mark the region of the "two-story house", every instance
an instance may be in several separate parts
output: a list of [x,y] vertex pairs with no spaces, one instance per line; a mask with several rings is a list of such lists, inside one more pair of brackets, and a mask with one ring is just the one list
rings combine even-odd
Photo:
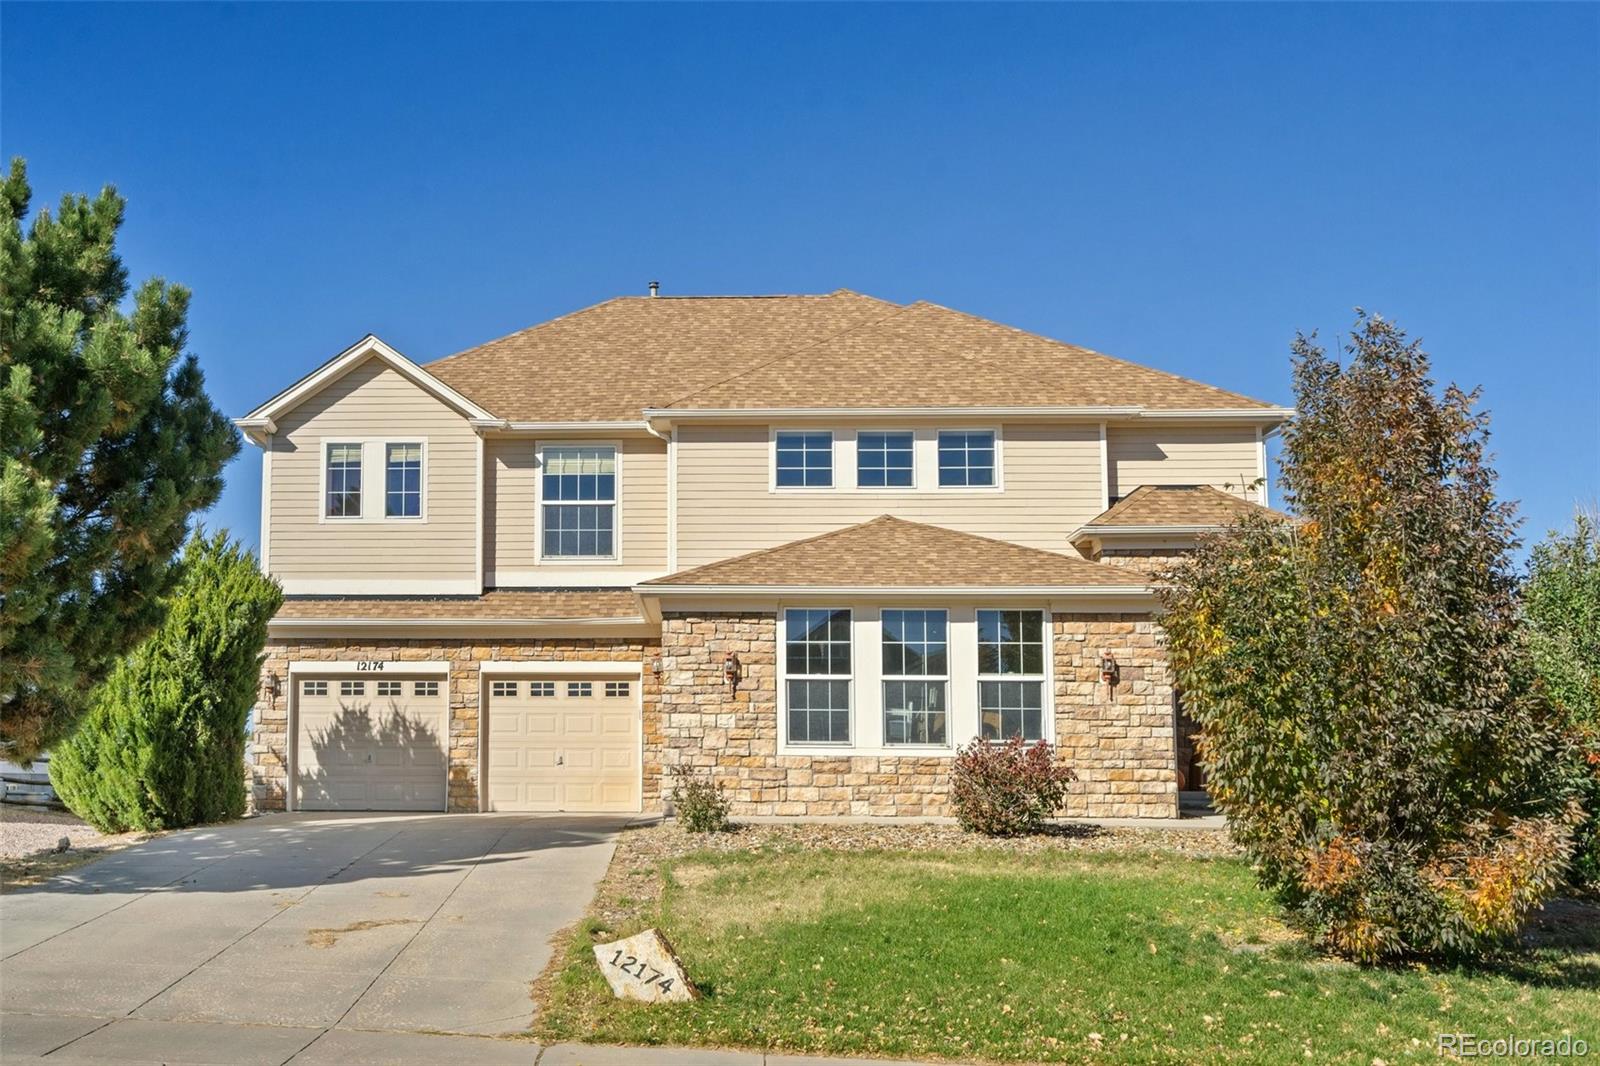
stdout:
[[1173,816],[1179,787],[1177,711],[1145,565],[1265,502],[1265,439],[1289,410],[924,302],[900,305],[844,290],[821,296],[617,298],[422,366],[370,335],[237,422],[262,452],[261,561],[288,596],[272,627],[251,754],[261,808],[543,811],[660,811],[676,765],[715,774],[744,815],[945,815],[954,749],[974,737],[1048,739],[1078,772],[1070,809],[1076,814]]

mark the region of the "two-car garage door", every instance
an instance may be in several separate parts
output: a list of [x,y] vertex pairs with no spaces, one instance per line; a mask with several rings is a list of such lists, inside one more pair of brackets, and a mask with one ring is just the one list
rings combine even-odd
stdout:
[[[480,681],[479,706],[483,742],[481,776],[485,810],[541,812],[629,812],[641,809],[639,674],[513,676],[486,672]],[[295,695],[294,807],[300,810],[442,811],[446,809],[450,717],[448,683],[442,665],[432,674],[292,673]]]

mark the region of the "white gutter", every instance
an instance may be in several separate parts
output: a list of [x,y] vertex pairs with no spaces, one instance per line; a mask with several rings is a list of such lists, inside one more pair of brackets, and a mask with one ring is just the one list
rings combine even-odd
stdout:
[[804,596],[938,596],[967,595],[1012,596],[1147,595],[1154,591],[1149,585],[1087,586],[999,586],[991,585],[969,586],[944,585],[934,586],[839,586],[639,584],[633,590],[640,595],[708,596],[771,595]]
[[660,436],[648,422],[635,420],[619,421],[548,421],[522,422],[494,419],[472,421],[474,428],[488,431],[514,433],[577,433],[586,431],[601,432],[613,432],[626,431],[645,432]]
[[1075,418],[1098,420],[1107,418],[1139,416],[1144,409],[1139,406],[983,406],[949,405],[948,406],[850,407],[721,408],[713,409],[645,408],[643,414],[647,420],[739,420],[841,418],[944,418],[948,417]]
[[397,618],[377,619],[368,617],[318,618],[275,618],[269,622],[269,630],[276,635],[285,632],[310,635],[355,629],[383,633],[418,632],[457,632],[470,631],[512,634],[535,634],[577,629],[643,627],[652,624],[644,615],[618,617],[540,618],[503,619],[485,618]]
[[1070,541],[1082,537],[1112,535],[1116,536],[1131,535],[1192,535],[1223,531],[1231,527],[1223,524],[1206,524],[1200,525],[1090,525],[1083,526],[1069,536]]
[[1141,419],[1162,420],[1208,420],[1278,422],[1293,417],[1296,412],[1294,408],[1273,407],[1268,408],[1179,410],[1142,410],[1137,417]]

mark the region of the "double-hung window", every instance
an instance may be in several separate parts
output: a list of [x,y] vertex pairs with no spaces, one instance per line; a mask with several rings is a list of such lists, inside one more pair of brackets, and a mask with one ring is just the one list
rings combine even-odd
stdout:
[[884,705],[884,739],[887,744],[943,745],[947,743],[948,617],[945,610],[886,609],[881,613]]
[[996,483],[996,436],[994,430],[945,430],[938,433],[938,478],[940,487],[993,487]]
[[843,609],[806,609],[789,609],[785,613],[785,662],[788,743],[796,744],[845,744],[850,743],[851,611]]
[[824,488],[833,486],[833,434],[829,431],[783,431],[775,434],[775,486],[779,488]]
[[1030,741],[1044,738],[1045,628],[1043,611],[1032,610],[981,610],[977,611],[980,732],[985,740],[1003,740],[1019,735]]
[[385,516],[392,518],[399,517],[416,518],[422,515],[422,445],[418,443],[391,443],[386,445],[386,495]]
[[857,486],[864,488],[909,488],[914,486],[914,434],[909,431],[898,432],[860,432],[857,437]]
[[616,558],[617,466],[616,448],[610,445],[582,445],[578,446],[547,446],[543,450],[542,497],[542,556],[546,558]]
[[326,446],[326,461],[325,480],[326,489],[325,516],[332,518],[360,518],[362,511],[362,445],[358,443],[331,443]]

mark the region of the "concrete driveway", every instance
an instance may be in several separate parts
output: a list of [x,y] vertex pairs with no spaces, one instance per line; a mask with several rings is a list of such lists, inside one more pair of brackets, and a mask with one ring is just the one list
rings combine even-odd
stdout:
[[6,1061],[47,1054],[45,1061],[309,1062],[324,1061],[513,1061],[515,1044],[434,1036],[402,1038],[397,1033],[504,1035],[526,1030],[533,1014],[528,985],[550,959],[552,934],[581,917],[627,817],[590,816],[293,814],[264,816],[227,826],[169,834],[0,899],[0,1054]]

